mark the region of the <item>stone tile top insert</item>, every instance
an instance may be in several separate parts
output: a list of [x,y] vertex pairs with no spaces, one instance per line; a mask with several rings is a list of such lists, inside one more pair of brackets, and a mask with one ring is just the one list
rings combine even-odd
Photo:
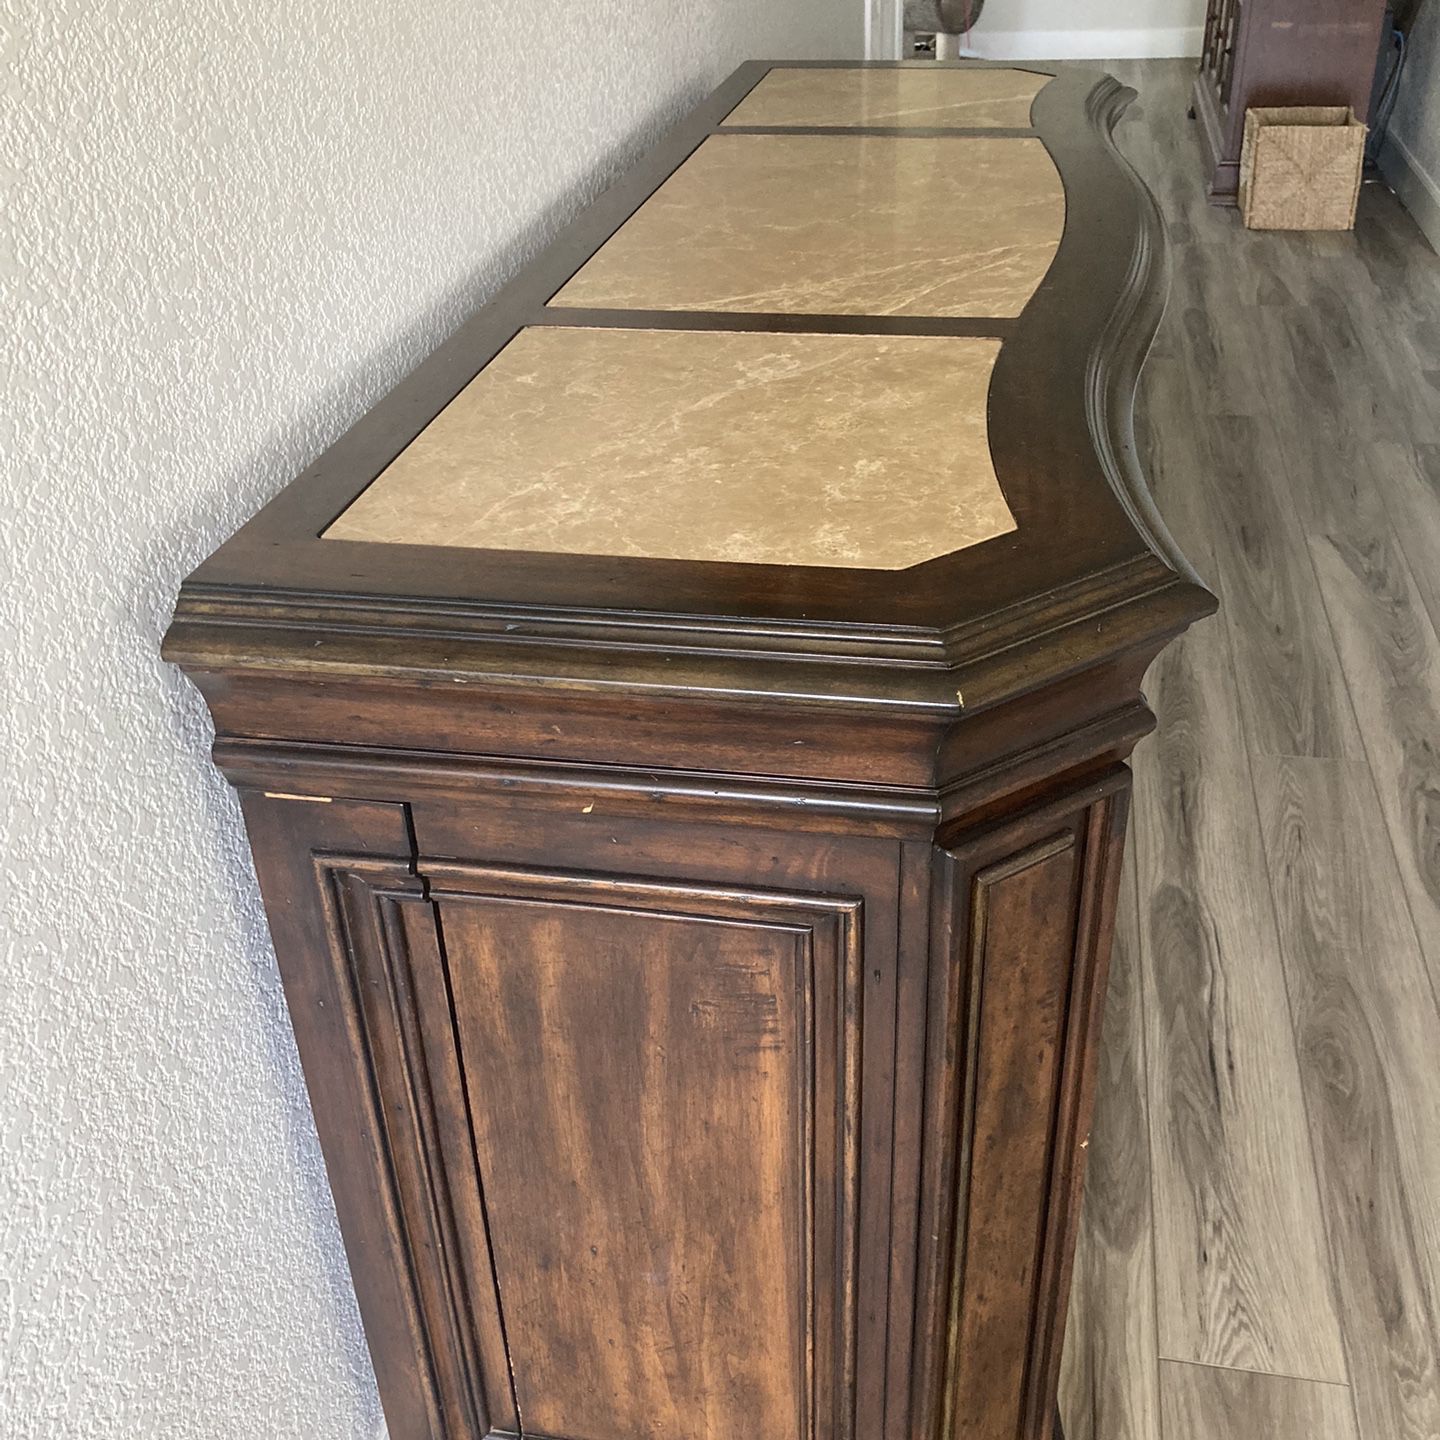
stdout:
[[1032,138],[769,134],[718,134],[705,141],[556,295],[551,305],[569,307],[895,316],[1015,317],[1036,291],[1056,254],[1066,213],[1063,186],[1042,141]]
[[1016,69],[957,69],[933,62],[919,62],[895,69],[772,68],[722,123],[748,126],[1028,128],[1033,99],[1052,77]]
[[1016,527],[993,471],[987,436],[986,397],[1000,341],[976,338],[534,327],[522,331],[328,528],[325,538],[563,553],[895,570],[1011,532]]

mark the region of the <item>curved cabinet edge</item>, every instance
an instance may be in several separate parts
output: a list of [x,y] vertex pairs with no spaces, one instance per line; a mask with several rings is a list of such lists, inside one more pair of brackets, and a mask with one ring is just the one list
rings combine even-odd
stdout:
[[996,473],[1018,525],[1015,533],[897,572],[529,555],[318,540],[318,529],[414,429],[543,308],[558,275],[578,267],[714,128],[769,67],[747,64],[508,288],[184,584],[163,653],[192,673],[223,677],[284,672],[326,687],[360,680],[413,686],[458,683],[477,689],[625,692],[638,702],[770,700],[784,705],[890,714],[949,724],[1127,655],[1147,664],[1172,637],[1217,606],[1160,519],[1135,452],[1135,386],[1165,305],[1163,230],[1153,199],[1114,145],[1112,130],[1134,93],[1103,72],[1068,68],[1038,92],[1031,117],[1066,189],[1066,225],[1050,271],[1018,319],[1007,324],[989,395],[990,436]]

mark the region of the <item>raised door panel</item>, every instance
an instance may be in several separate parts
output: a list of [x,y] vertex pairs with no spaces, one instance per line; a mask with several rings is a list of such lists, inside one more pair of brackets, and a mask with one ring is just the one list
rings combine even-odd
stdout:
[[631,1440],[634,1435],[828,1437],[850,1434],[854,1387],[860,905],[856,900],[463,867],[425,867],[438,905],[522,1433],[572,1440]]
[[393,862],[320,854],[313,859],[329,921],[338,1009],[373,1117],[371,1129],[383,1178],[380,1198],[406,1261],[414,1355],[429,1374],[425,1435],[459,1437],[517,1428],[476,1172],[471,1159],[462,1086],[433,912],[407,869]]

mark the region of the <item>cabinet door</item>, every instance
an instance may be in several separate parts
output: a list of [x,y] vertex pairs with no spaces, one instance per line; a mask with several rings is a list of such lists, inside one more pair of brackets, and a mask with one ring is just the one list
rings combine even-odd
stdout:
[[855,1344],[860,1026],[860,902],[856,899],[433,862],[423,868],[439,918],[521,1432],[573,1440],[632,1440],[636,1435],[828,1437],[849,1435]]

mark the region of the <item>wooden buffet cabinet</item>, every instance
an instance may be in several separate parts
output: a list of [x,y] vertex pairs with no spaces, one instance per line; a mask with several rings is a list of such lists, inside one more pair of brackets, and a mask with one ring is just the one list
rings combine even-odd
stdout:
[[215,760],[239,790],[392,1438],[521,1436],[578,1440],[1037,1440],[1050,1436],[1133,744],[1152,726],[1139,684],[1159,649],[1214,604],[1165,536],[1136,465],[1130,420],[1135,380],[1160,312],[1159,227],[1151,200],[1109,142],[1129,91],[1093,71],[747,64],[473,319],[185,582],[164,650],[201,688],[216,722]]

